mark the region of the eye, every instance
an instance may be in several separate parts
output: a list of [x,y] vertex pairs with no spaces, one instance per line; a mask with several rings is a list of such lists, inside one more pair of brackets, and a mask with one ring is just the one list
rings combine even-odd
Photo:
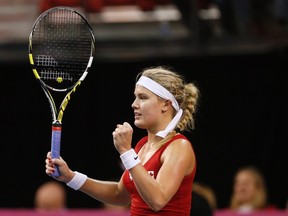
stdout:
[[136,95],[135,94],[135,99],[137,99],[144,100],[149,98],[147,94],[141,94],[143,93]]
[[140,97],[139,95],[139,99],[144,100],[148,98],[149,97],[141,95]]

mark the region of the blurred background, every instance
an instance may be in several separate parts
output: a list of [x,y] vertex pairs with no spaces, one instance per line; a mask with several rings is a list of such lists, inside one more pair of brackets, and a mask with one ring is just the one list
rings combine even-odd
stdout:
[[[47,99],[33,75],[28,59],[28,35],[35,20],[43,11],[55,6],[64,5],[76,8],[87,17],[94,30],[96,38],[96,57],[90,73],[70,102],[64,114],[61,153],[72,169],[82,172],[91,177],[104,180],[119,178],[122,172],[119,160],[119,156],[112,143],[112,133],[116,124],[126,121],[133,123],[133,111],[131,107],[136,74],[145,67],[160,65],[168,65],[180,72],[190,81],[194,81],[201,91],[200,106],[196,118],[196,130],[186,134],[192,142],[196,153],[198,165],[196,180],[210,186],[215,192],[219,209],[227,208],[231,196],[234,172],[240,167],[247,165],[254,165],[262,171],[266,179],[270,203],[280,209],[286,209],[288,193],[287,125],[288,115],[287,95],[288,91],[286,78],[288,54],[288,2],[284,0],[183,0],[179,1],[165,0],[65,0],[0,0],[0,68],[1,134],[0,167],[1,171],[0,208],[32,208],[35,191],[44,182],[51,180],[45,173],[45,156],[50,149],[51,129],[51,114]],[[66,188],[68,195],[68,208],[96,208],[102,205],[84,194]],[[134,143],[146,132],[135,128]]]

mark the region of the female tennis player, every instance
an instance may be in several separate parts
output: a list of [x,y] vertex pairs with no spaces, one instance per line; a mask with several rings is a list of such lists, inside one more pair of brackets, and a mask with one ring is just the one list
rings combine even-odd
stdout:
[[132,216],[145,216],[149,215],[174,216],[186,216],[190,215],[192,188],[196,170],[196,159],[192,144],[182,132],[194,129],[194,116],[198,100],[199,92],[198,88],[192,83],[186,83],[181,75],[168,68],[162,67],[155,67],[153,68],[147,68],[138,74],[134,92],[135,98],[132,104],[134,112],[134,123],[136,127],[147,130],[147,135],[140,139],[134,148],[132,148],[132,139],[133,129],[129,123],[118,124],[112,134],[115,148],[119,153],[125,170],[119,182],[104,181],[91,178],[86,175],[76,171],[72,171],[63,159],[50,158],[52,153],[48,152],[46,160],[46,174],[51,175],[55,170],[56,164],[60,172],[60,176],[54,178],[65,183],[72,188],[83,192],[101,202],[116,205],[130,206],[130,212]]

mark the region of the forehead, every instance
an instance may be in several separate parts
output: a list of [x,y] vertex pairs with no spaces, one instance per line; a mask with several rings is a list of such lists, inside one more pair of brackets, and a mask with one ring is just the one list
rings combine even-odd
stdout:
[[134,94],[150,94],[148,95],[153,94],[155,94],[151,92],[151,91],[144,87],[138,84],[136,84],[135,87]]
[[239,181],[243,180],[247,180],[254,181],[255,180],[255,176],[252,172],[246,171],[242,171],[238,173],[236,177],[236,180],[240,180]]

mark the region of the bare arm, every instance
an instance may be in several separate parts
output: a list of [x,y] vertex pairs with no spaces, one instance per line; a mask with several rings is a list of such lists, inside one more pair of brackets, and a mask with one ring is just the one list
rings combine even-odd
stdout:
[[[115,205],[128,205],[130,202],[130,198],[129,193],[126,189],[123,184],[122,177],[119,182],[105,181],[96,180],[91,178],[88,178],[79,190],[99,201]],[[67,164],[62,158],[58,159],[52,159],[49,151],[45,160],[46,164],[46,173],[49,175],[53,173],[55,169],[54,165],[57,165],[59,169],[60,173],[60,177],[54,177],[56,180],[61,181],[66,183],[70,181],[76,174],[69,168]]]
[[84,184],[79,190],[83,192],[97,200],[108,204],[128,206],[130,202],[130,195],[129,193],[124,186],[123,182],[121,177],[120,182],[106,181],[102,181],[89,178],[88,178],[86,182]]

